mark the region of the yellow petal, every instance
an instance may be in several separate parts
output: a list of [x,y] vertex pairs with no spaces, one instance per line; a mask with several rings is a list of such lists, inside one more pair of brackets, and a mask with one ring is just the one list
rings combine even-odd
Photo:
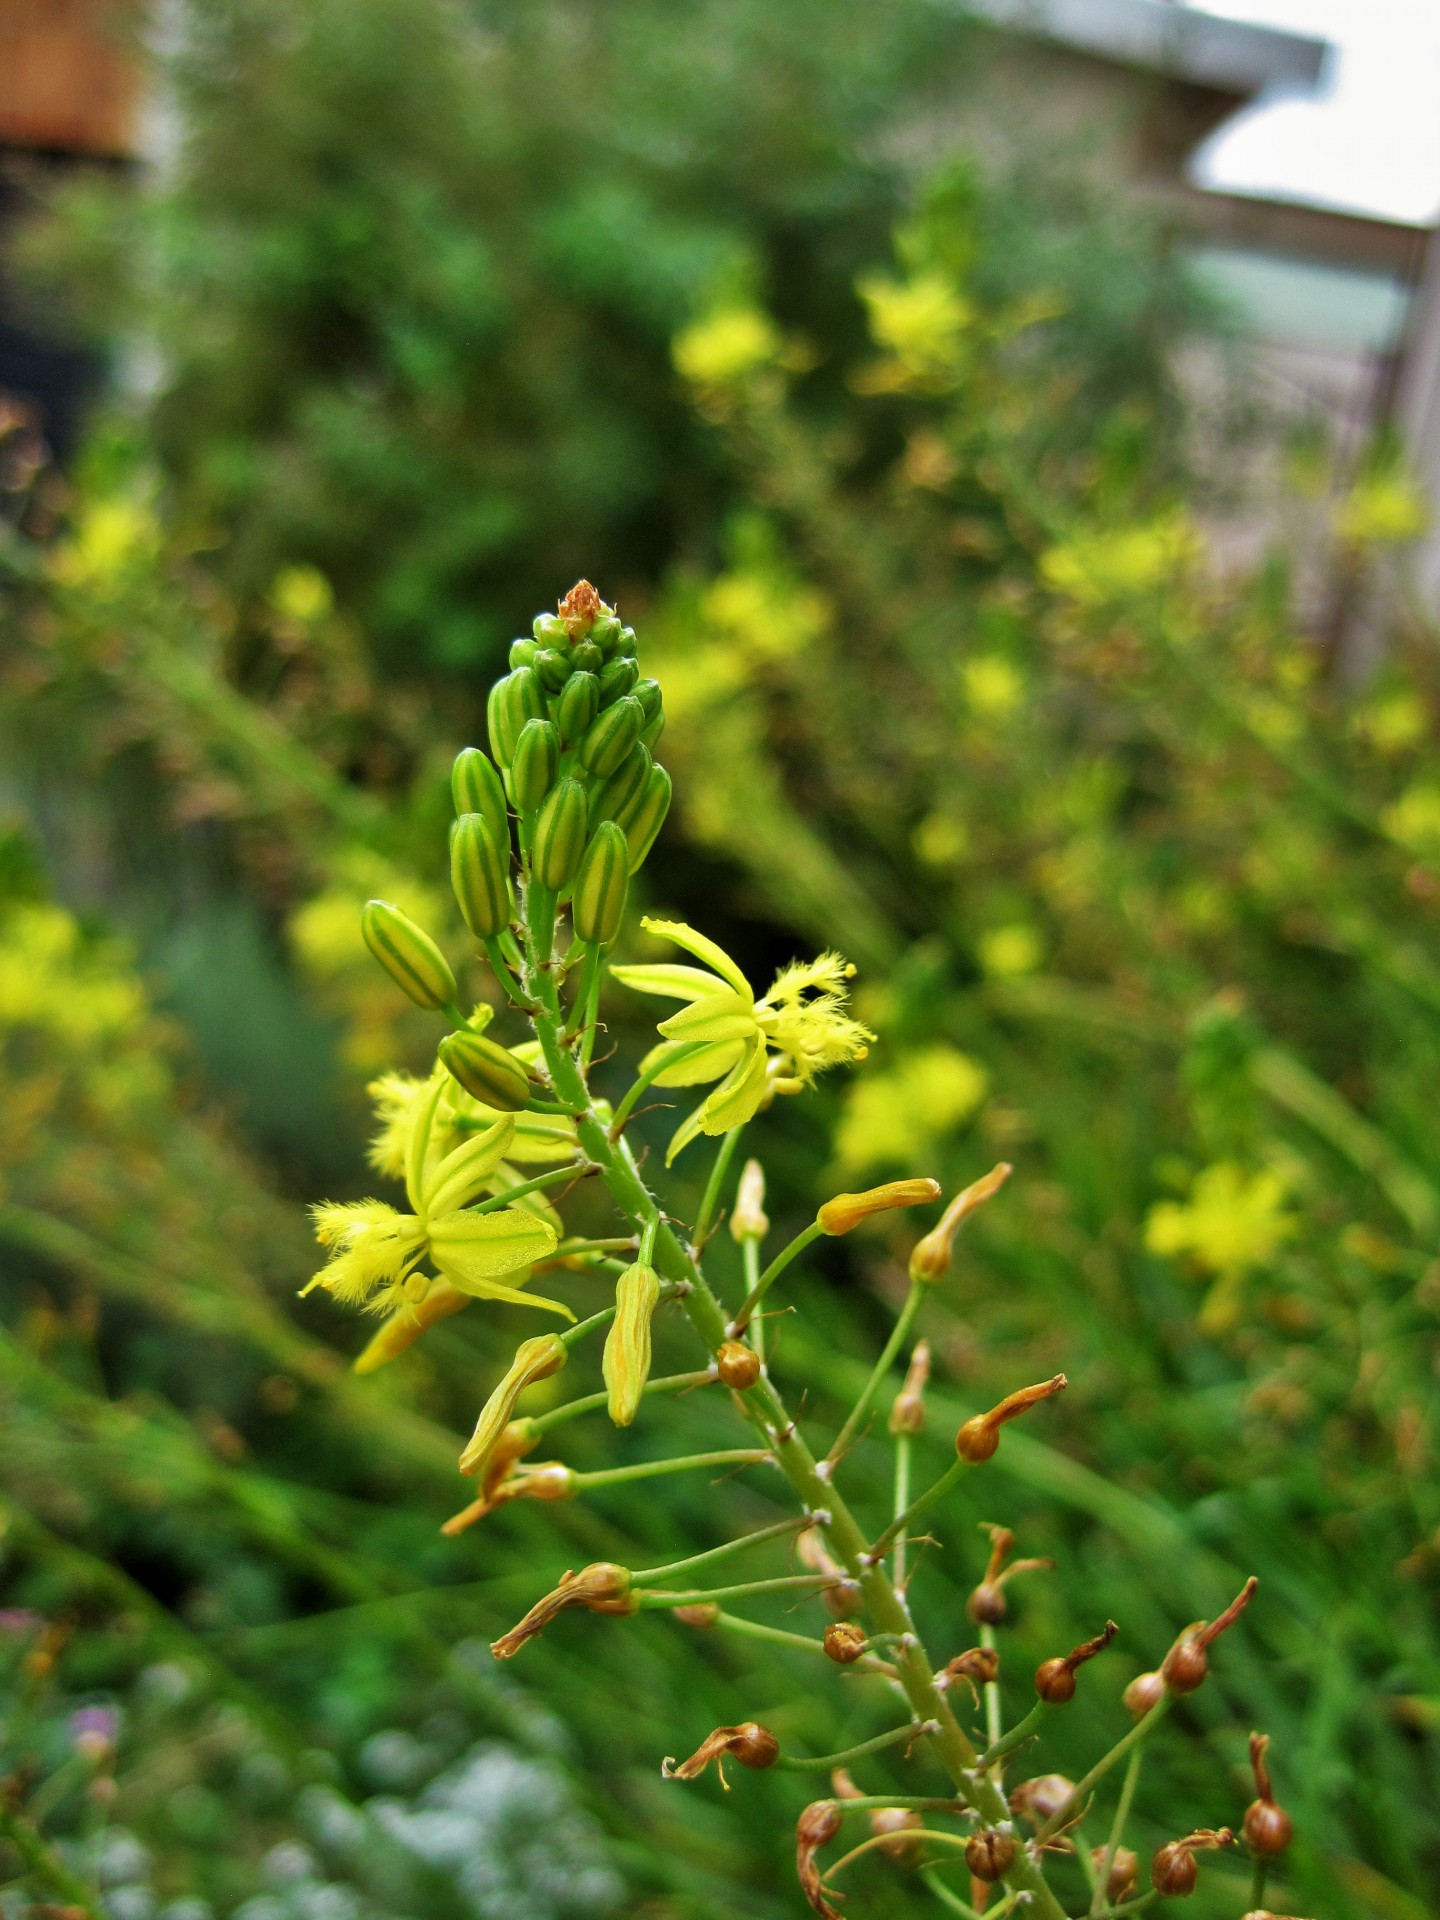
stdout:
[[[703,1084],[723,1079],[745,1054],[743,1042],[735,1041],[698,1046],[694,1053],[687,1053],[656,1075],[653,1084],[659,1087],[679,1087]],[[641,1064],[641,1072],[647,1072],[663,1058],[681,1050],[672,1042],[663,1042],[647,1054]]]
[[726,1133],[747,1122],[757,1110],[766,1090],[766,1054],[763,1042],[758,1040],[747,1062],[742,1060],[722,1084],[713,1091],[704,1104],[702,1126],[704,1132],[711,1135]]
[[709,1043],[745,1041],[758,1033],[755,1014],[752,1006],[735,994],[726,993],[721,996],[709,996],[682,1009],[659,1024],[658,1030],[667,1038],[677,1042],[699,1041]]
[[522,1112],[513,1116],[515,1123],[514,1137],[505,1155],[507,1161],[525,1164],[546,1164],[563,1161],[574,1156],[577,1150],[574,1123],[561,1117]]
[[430,1253],[435,1265],[460,1290],[482,1296],[487,1290],[485,1283],[550,1256],[558,1241],[553,1227],[539,1216],[517,1207],[509,1207],[483,1214],[454,1212],[434,1217],[429,1222]]
[[457,1147],[426,1172],[422,1183],[423,1211],[428,1215],[446,1214],[464,1206],[480,1193],[511,1145],[515,1129],[513,1116],[504,1115]]
[[440,1070],[432,1076],[428,1092],[418,1104],[407,1150],[405,1170],[405,1185],[410,1204],[417,1214],[424,1211],[422,1199],[425,1167],[427,1163],[436,1111],[444,1092],[449,1075]]
[[689,1001],[726,990],[725,982],[714,975],[682,964],[664,963],[651,965],[624,965],[611,968],[612,977],[636,991]]
[[686,924],[659,920],[646,916],[641,921],[645,930],[684,948],[711,967],[739,994],[753,1001],[753,995],[746,979],[734,961],[715,943]]

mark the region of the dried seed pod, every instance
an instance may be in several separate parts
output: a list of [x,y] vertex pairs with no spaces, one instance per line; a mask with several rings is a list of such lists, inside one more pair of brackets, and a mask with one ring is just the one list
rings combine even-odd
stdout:
[[1242,1827],[1243,1837],[1251,1853],[1264,1857],[1272,1857],[1284,1852],[1293,1838],[1293,1824],[1288,1814],[1275,1802],[1266,1755],[1270,1736],[1252,1733],[1249,1742],[1249,1753],[1258,1796],[1245,1811]]
[[1252,1575],[1234,1601],[1212,1622],[1187,1631],[1171,1650],[1161,1668],[1162,1678],[1172,1693],[1183,1696],[1196,1690],[1205,1680],[1208,1670],[1208,1648],[1238,1617],[1251,1600],[1258,1586],[1258,1580]]
[[1186,1837],[1162,1846],[1154,1856],[1151,1869],[1152,1886],[1164,1897],[1187,1897],[1193,1893],[1198,1879],[1198,1866],[1194,1856],[1198,1851],[1218,1849],[1233,1844],[1234,1834],[1227,1828],[1216,1830],[1199,1830]]
[[842,1916],[827,1900],[815,1855],[838,1835],[843,1819],[834,1800],[812,1802],[800,1814],[796,1829],[797,1877],[809,1905],[824,1920],[842,1920]]
[[[1138,1885],[1139,1856],[1131,1849],[1119,1845],[1110,1858],[1108,1872],[1105,1878],[1105,1894],[1109,1903],[1116,1904],[1128,1898]],[[1107,1847],[1092,1848],[1091,1860],[1097,1879],[1105,1871]]]
[[1074,1797],[1074,1785],[1067,1777],[1052,1772],[1020,1783],[1008,1794],[1012,1810],[1023,1815],[1038,1829],[1065,1810]]
[[894,1181],[862,1192],[841,1194],[822,1204],[817,1213],[817,1223],[826,1235],[836,1237],[849,1233],[865,1219],[880,1212],[926,1203],[939,1197],[941,1190],[937,1182],[928,1178],[914,1178]]
[[1149,1671],[1136,1676],[1127,1686],[1122,1695],[1122,1703],[1128,1712],[1137,1719],[1141,1718],[1155,1707],[1165,1696],[1167,1690],[1163,1675],[1158,1671]]
[[881,1842],[876,1850],[892,1861],[903,1861],[912,1856],[916,1848],[915,1831],[923,1827],[923,1817],[917,1810],[896,1807],[874,1809],[871,1813],[869,1823],[872,1835]]
[[714,1760],[723,1785],[724,1781],[723,1760],[730,1758],[751,1769],[764,1770],[774,1765],[780,1754],[779,1742],[772,1732],[756,1721],[732,1727],[724,1727],[713,1730],[690,1757],[678,1765],[668,1756],[662,1763],[662,1776],[685,1781],[697,1778]]
[[996,1625],[1003,1621],[1008,1610],[1008,1604],[1002,1589],[997,1582],[983,1581],[971,1591],[966,1604],[967,1615],[975,1623],[981,1625]]
[[892,1406],[888,1424],[891,1435],[907,1434],[916,1435],[924,1431],[925,1417],[923,1394],[930,1375],[931,1353],[928,1342],[922,1339],[916,1345],[901,1389]]
[[989,1173],[967,1187],[951,1201],[937,1225],[917,1243],[910,1256],[909,1273],[911,1280],[934,1284],[944,1277],[951,1264],[955,1237],[963,1221],[974,1211],[1000,1191],[1013,1170],[1008,1163],[1000,1163]]
[[535,1604],[517,1625],[490,1646],[495,1659],[508,1659],[563,1611],[576,1608],[604,1614],[627,1615],[636,1611],[638,1602],[631,1590],[631,1575],[628,1569],[614,1563],[600,1562],[586,1566],[577,1574],[567,1572],[558,1587]]
[[991,1553],[984,1578],[972,1591],[967,1601],[967,1615],[978,1625],[997,1625],[1006,1617],[1007,1603],[1003,1590],[1008,1581],[1023,1572],[1052,1569],[1054,1563],[1046,1558],[1025,1558],[1006,1565],[1015,1542],[1013,1532],[1007,1528],[982,1522],[982,1530],[988,1533],[991,1541]]
[[719,1348],[716,1355],[717,1372],[721,1384],[738,1391],[743,1391],[755,1385],[760,1376],[761,1364],[758,1354],[741,1340],[727,1340]]
[[974,1685],[992,1684],[998,1679],[1000,1668],[999,1654],[994,1648],[974,1647],[952,1658],[943,1669],[945,1676],[952,1682],[963,1678]]
[[835,1621],[826,1628],[823,1641],[824,1650],[828,1657],[838,1664],[848,1665],[859,1659],[866,1649],[867,1639],[864,1629],[852,1621]]
[[748,1238],[763,1240],[770,1232],[770,1221],[764,1211],[765,1177],[759,1160],[752,1158],[746,1162],[741,1174],[729,1225],[731,1236],[738,1244]]
[[1046,1660],[1035,1672],[1035,1686],[1039,1698],[1050,1704],[1064,1704],[1073,1698],[1076,1690],[1076,1670],[1083,1664],[1107,1648],[1119,1630],[1115,1622],[1108,1622],[1101,1634],[1077,1647],[1069,1655]]
[[721,1611],[717,1603],[711,1602],[704,1602],[691,1605],[671,1609],[671,1618],[695,1629],[706,1630],[713,1628],[717,1622]]
[[1016,1853],[1015,1843],[1010,1835],[997,1829],[986,1829],[972,1835],[965,1844],[964,1855],[969,1870],[976,1879],[989,1883],[998,1882],[1013,1864]]
[[972,1417],[961,1426],[956,1437],[956,1450],[962,1459],[972,1464],[980,1464],[994,1456],[999,1444],[999,1430],[1005,1424],[1064,1389],[1068,1384],[1066,1375],[1058,1374],[1049,1380],[1020,1390],[1008,1396],[985,1414]]

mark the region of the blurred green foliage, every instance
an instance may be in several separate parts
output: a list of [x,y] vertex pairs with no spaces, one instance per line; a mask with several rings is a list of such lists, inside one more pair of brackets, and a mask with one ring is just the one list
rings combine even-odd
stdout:
[[[166,59],[180,138],[150,180],[75,194],[30,246],[96,331],[157,356],[158,382],[97,435],[68,493],[7,441],[2,757],[12,825],[0,841],[0,1342],[4,1774],[41,1859],[22,1888],[64,1905],[69,1872],[121,1920],[367,1915],[792,1914],[789,1787],[748,1775],[731,1796],[661,1785],[657,1758],[750,1713],[804,1743],[833,1729],[786,1658],[687,1636],[671,1622],[568,1621],[501,1678],[480,1649],[569,1558],[662,1559],[777,1516],[757,1484],[506,1510],[452,1543],[436,1527],[466,1496],[454,1454],[524,1320],[460,1315],[376,1380],[349,1379],[340,1316],[292,1302],[314,1259],[298,1199],[361,1189],[361,1087],[381,1066],[421,1061],[434,1035],[365,962],[356,910],[381,891],[454,940],[436,857],[447,767],[515,621],[586,571],[642,608],[664,681],[679,809],[648,872],[658,901],[722,935],[752,969],[833,942],[857,960],[881,1046],[847,1090],[758,1125],[777,1223],[802,1221],[820,1189],[920,1169],[958,1182],[1002,1154],[1019,1169],[934,1308],[933,1462],[962,1414],[1058,1366],[1074,1383],[1040,1439],[1020,1433],[956,1499],[925,1562],[927,1629],[958,1649],[990,1519],[1060,1566],[1016,1593],[1011,1671],[1120,1620],[1096,1716],[1120,1731],[1119,1684],[1256,1570],[1263,1597],[1150,1763],[1139,1800],[1146,1841],[1237,1815],[1249,1726],[1264,1726],[1300,1838],[1274,1900],[1332,1920],[1419,1920],[1437,1890],[1435,1368],[1440,1165],[1429,1120],[1439,1035],[1440,762],[1433,644],[1399,621],[1374,684],[1341,699],[1297,629],[1285,554],[1253,582],[1220,583],[1206,556],[1172,351],[1195,309],[1159,235],[1074,182],[949,167],[925,193],[886,145],[896,123],[983,81],[983,46],[942,7],[540,4],[514,10],[370,0],[305,9],[205,0]],[[778,1370],[828,1416],[845,1403],[903,1278],[886,1234],[834,1249],[779,1327]],[[1338,502],[1336,534],[1352,564],[1410,521],[1401,483],[1382,470]],[[855,1909],[920,1910],[903,1874],[858,1870]],[[888,1496],[885,1448],[865,1439],[852,1466],[877,1518]],[[1246,1888],[1207,1867],[1196,1914],[1239,1914]],[[699,1395],[677,1404],[697,1449],[726,1431]],[[641,1013],[615,1005],[617,1092]],[[583,1425],[566,1458],[598,1466],[614,1443]],[[1088,1743],[1061,1724],[1046,1764],[1077,1764]]]

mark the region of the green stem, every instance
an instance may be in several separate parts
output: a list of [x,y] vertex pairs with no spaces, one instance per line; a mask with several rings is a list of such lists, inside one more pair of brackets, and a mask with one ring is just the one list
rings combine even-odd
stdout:
[[982,1920],[975,1909],[956,1894],[941,1880],[934,1869],[922,1870],[922,1878],[929,1889],[950,1910],[963,1916],[963,1920]]
[[1065,1823],[1087,1794],[1121,1758],[1139,1745],[1170,1708],[1174,1697],[1167,1691],[1161,1698],[1075,1785],[1066,1799],[1040,1828],[1033,1844],[1039,1848]]
[[868,1413],[871,1406],[906,1341],[926,1291],[924,1283],[912,1282],[896,1324],[860,1395],[826,1458],[832,1467],[841,1460]]
[[[904,1514],[910,1503],[910,1473],[912,1457],[912,1436],[907,1430],[895,1434],[894,1492],[891,1512],[897,1520]],[[905,1585],[906,1557],[906,1539],[903,1530],[895,1539],[892,1567],[892,1578],[897,1588],[903,1589]]]
[[641,1610],[669,1609],[717,1603],[722,1600],[782,1591],[817,1590],[828,1583],[827,1576],[820,1573],[774,1577],[715,1589],[681,1590],[677,1592],[642,1591],[635,1594]]
[[678,1561],[654,1568],[632,1571],[632,1581],[637,1583],[656,1581],[712,1563],[759,1543],[801,1530],[811,1524],[805,1515],[798,1520],[788,1519]]
[[721,1610],[717,1614],[712,1625],[740,1635],[811,1652],[828,1659],[822,1641],[789,1631],[733,1615]]
[[[894,1848],[895,1835],[886,1833],[871,1836],[842,1856],[827,1871],[824,1877],[828,1881],[859,1857],[876,1850]],[[908,1844],[932,1841],[962,1849],[967,1845],[967,1837],[938,1830],[919,1828],[906,1831],[905,1838]],[[1007,1901],[992,1910],[991,1920],[1000,1915],[1011,1904]]]
[[692,1236],[697,1253],[702,1250],[709,1236],[724,1180],[740,1138],[741,1128],[736,1128],[722,1136],[704,1192]]
[[[584,1396],[541,1415],[530,1417],[531,1430],[540,1434],[581,1415],[608,1407],[608,1390],[603,1390]],[[716,1377],[710,1369],[647,1380],[642,1392],[646,1394],[659,1394],[679,1391],[712,1383]],[[570,1330],[573,1335],[583,1329],[578,1328]],[[613,1310],[606,1310],[607,1318]],[[594,1323],[582,1323],[582,1327]]]
[[883,1532],[868,1551],[868,1557],[877,1561],[884,1557],[893,1542],[910,1528],[918,1518],[941,1499],[960,1479],[970,1463],[959,1457],[926,1492],[916,1498]]
[[737,1337],[743,1332],[769,1289],[796,1257],[813,1243],[824,1231],[818,1221],[813,1222],[791,1241],[771,1262],[759,1278],[754,1289],[749,1293],[731,1331]]
[[863,1812],[896,1808],[903,1808],[925,1811],[949,1812],[959,1814],[964,1812],[964,1804],[956,1799],[931,1796],[911,1796],[879,1794],[844,1798],[836,1803],[842,1816]]
[[557,1337],[568,1350],[587,1334],[609,1323],[615,1317],[616,1307],[612,1304],[562,1332]]
[[0,1794],[0,1834],[20,1858],[25,1868],[65,1902],[93,1920],[100,1920],[99,1909],[88,1888],[71,1870],[32,1824]]
[[660,1075],[698,1050],[704,1042],[692,1042],[673,1053],[656,1060],[651,1067],[637,1077],[620,1102],[609,1130],[611,1139],[618,1141],[639,1099],[655,1082]]
[[499,937],[493,937],[483,942],[484,949],[499,982],[511,1001],[519,1010],[528,1013],[534,1010],[534,1004],[525,993],[506,956]]
[[[1002,1701],[999,1683],[997,1679],[984,1684],[984,1701],[986,1720],[987,1741],[992,1748],[1002,1738]],[[996,1651],[996,1637],[993,1625],[986,1623],[980,1626],[980,1642],[982,1647],[992,1652]]]
[[509,1187],[487,1200],[473,1205],[464,1210],[478,1215],[506,1207],[524,1195],[578,1178],[594,1170],[588,1161],[580,1160]]
[[986,1770],[1002,1757],[1030,1737],[1049,1710],[1046,1701],[1037,1701],[1027,1714],[1010,1731],[994,1741],[981,1756],[977,1765]]
[[[760,1278],[759,1259],[760,1241],[754,1235],[746,1235],[742,1243],[742,1260],[746,1297],[755,1292]],[[755,1323],[749,1340],[763,1366],[766,1358],[765,1326],[763,1318]]]
[[696,1454],[669,1459],[579,1473],[574,1476],[574,1485],[580,1489],[622,1484],[688,1470],[709,1467],[741,1467],[771,1461],[773,1457],[767,1449],[730,1449]]
[[[1122,1842],[1143,1761],[1143,1745],[1137,1744],[1132,1750],[1121,1792],[1096,1880],[1096,1886],[1091,1909],[1091,1920],[1096,1920],[1106,1901],[1108,1883],[1115,1856]],[[1257,1895],[1251,1904],[1257,1908],[1261,1903]]]
[[1254,1859],[1252,1868],[1250,1905],[1252,1910],[1259,1910],[1263,1909],[1269,1862],[1264,1856],[1257,1855]]
[[827,1771],[905,1742],[911,1742],[932,1730],[928,1724],[918,1725],[909,1723],[853,1746],[828,1755],[808,1757],[781,1755],[776,1764],[780,1769],[801,1771]]

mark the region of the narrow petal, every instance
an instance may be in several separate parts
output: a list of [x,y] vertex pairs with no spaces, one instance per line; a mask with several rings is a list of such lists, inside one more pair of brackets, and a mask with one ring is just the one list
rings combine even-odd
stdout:
[[714,974],[681,964],[664,963],[651,965],[624,965],[611,968],[612,977],[636,991],[690,1001],[698,1000],[707,995],[726,991],[726,983]]
[[726,1133],[747,1122],[757,1110],[766,1090],[766,1051],[762,1041],[757,1040],[748,1060],[742,1060],[722,1084],[709,1095],[703,1106],[702,1130],[710,1136]]
[[447,1214],[465,1206],[481,1192],[511,1146],[515,1130],[513,1115],[504,1115],[480,1132],[473,1135],[428,1169],[422,1182],[423,1210],[427,1215]]
[[[742,1042],[720,1042],[699,1047],[696,1052],[683,1054],[673,1066],[667,1066],[655,1076],[653,1084],[663,1088],[699,1085],[723,1079],[743,1056],[745,1049]],[[652,1049],[641,1063],[641,1072],[647,1072],[663,1058],[682,1051],[678,1045],[667,1041]]]
[[557,1237],[550,1223],[519,1207],[509,1207],[485,1214],[454,1212],[432,1218],[429,1224],[430,1255],[441,1272],[460,1290],[483,1295],[487,1282],[547,1257],[556,1249]]
[[682,1009],[661,1022],[658,1030],[667,1038],[678,1042],[701,1041],[709,1043],[747,1040],[758,1032],[756,1017],[752,1006],[737,995],[728,992],[718,996],[709,996]]
[[738,993],[753,1001],[752,991],[739,967],[718,945],[686,924],[659,920],[644,916],[642,924],[646,931],[680,946],[713,968]]
[[417,1215],[424,1211],[423,1202],[424,1174],[428,1159],[434,1120],[449,1077],[444,1071],[438,1071],[432,1077],[428,1092],[417,1105],[406,1156],[405,1177],[407,1196]]
[[515,1126],[514,1137],[504,1159],[522,1164],[547,1164],[565,1161],[576,1154],[577,1144],[574,1123],[561,1117],[520,1112],[514,1116]]

